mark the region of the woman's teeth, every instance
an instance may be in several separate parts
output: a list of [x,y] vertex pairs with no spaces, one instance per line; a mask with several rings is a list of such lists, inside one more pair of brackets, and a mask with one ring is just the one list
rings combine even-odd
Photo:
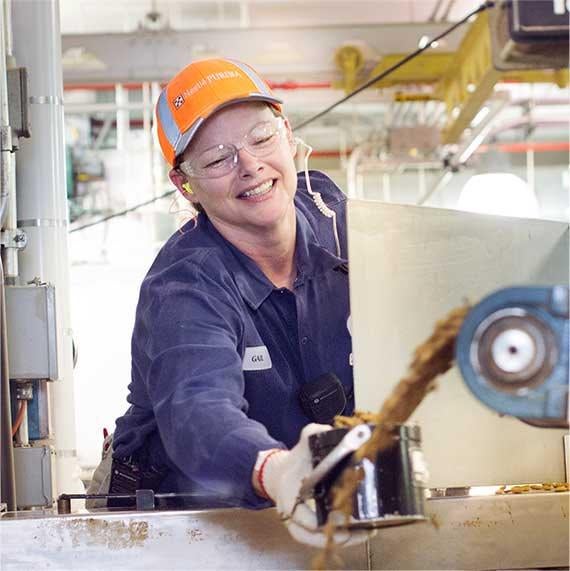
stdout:
[[240,198],[248,198],[265,194],[270,191],[273,186],[273,180],[270,180],[250,190],[244,192],[239,195]]

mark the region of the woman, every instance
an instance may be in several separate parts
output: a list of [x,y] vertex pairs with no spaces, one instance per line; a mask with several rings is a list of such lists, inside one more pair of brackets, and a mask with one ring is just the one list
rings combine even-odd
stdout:
[[[191,63],[168,83],[157,102],[156,113],[159,140],[164,156],[171,166],[169,178],[200,213],[172,237],[161,250],[142,284],[132,342],[132,376],[128,412],[117,420],[112,453],[117,464],[134,460],[150,470],[160,491],[191,492],[194,506],[233,505],[258,509],[276,503],[282,514],[291,515],[302,477],[312,469],[306,440],[309,434],[330,428],[312,421],[328,422],[335,413],[353,413],[352,373],[345,224],[345,197],[329,178],[319,172],[296,174],[294,159],[297,144],[288,121],[281,113],[281,104],[254,70],[242,63],[218,58]],[[295,512],[302,527],[315,528],[314,516]],[[325,410],[311,409],[314,393],[324,397]]]

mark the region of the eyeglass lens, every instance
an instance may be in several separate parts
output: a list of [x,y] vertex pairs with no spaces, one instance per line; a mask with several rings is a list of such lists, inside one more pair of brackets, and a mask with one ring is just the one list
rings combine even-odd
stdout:
[[227,144],[221,144],[206,150],[195,159],[187,163],[193,176],[222,176],[228,173],[238,164],[238,151],[244,148],[251,154],[255,156],[263,156],[271,152],[278,140],[282,127],[282,120],[277,122],[267,121],[255,125],[243,139],[241,145]]

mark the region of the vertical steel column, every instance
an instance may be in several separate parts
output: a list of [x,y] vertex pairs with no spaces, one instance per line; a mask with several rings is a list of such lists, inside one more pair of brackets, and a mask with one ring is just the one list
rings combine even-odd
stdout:
[[[16,509],[16,495],[12,438],[12,425],[10,399],[8,356],[7,347],[7,330],[5,320],[5,305],[4,288],[5,278],[2,264],[0,264],[0,436],[0,500],[5,503],[8,510],[12,511]],[[9,201],[15,197],[9,195],[12,184],[13,164],[14,160],[11,150],[11,132],[9,126],[7,91],[7,78],[6,57],[9,51],[6,47],[10,40],[9,25],[10,4],[3,2],[0,8],[0,155],[0,228],[3,228],[4,214],[9,207]],[[10,248],[13,252],[17,261],[17,254],[15,249]],[[6,259],[10,257],[7,252]]]
[[[0,40],[1,48],[0,73],[0,168],[0,226],[8,232],[13,232],[16,228],[15,174],[15,160],[13,150],[12,132],[10,126],[7,84],[7,75],[8,65],[12,58],[11,29],[9,18],[11,2],[3,2],[0,17]],[[4,249],[4,272],[7,283],[14,283],[18,274],[18,250],[12,246]]]
[[0,403],[1,407],[0,418],[0,501],[6,504],[8,511],[16,511],[16,491],[12,437],[12,424],[10,398],[8,356],[6,339],[7,335],[7,328],[5,320],[6,311],[4,289],[3,285],[4,279],[3,269],[0,263],[0,279],[2,283],[0,290]]
[[72,346],[69,305],[68,216],[65,165],[62,68],[58,0],[28,0],[12,4],[14,52],[19,64],[28,68],[32,138],[22,142],[18,155],[16,172],[17,188],[18,224],[28,234],[28,246],[20,255],[20,275],[24,282],[37,279],[56,285],[56,307],[59,380],[49,385],[51,406],[50,426],[56,450],[56,492],[83,492],[83,486],[79,478],[76,449]]
[[7,208],[8,198],[9,177],[10,169],[9,162],[12,157],[9,149],[4,147],[11,146],[10,136],[7,85],[6,47],[5,28],[5,20],[4,3],[0,11],[0,227],[3,227],[4,219],[4,214]]

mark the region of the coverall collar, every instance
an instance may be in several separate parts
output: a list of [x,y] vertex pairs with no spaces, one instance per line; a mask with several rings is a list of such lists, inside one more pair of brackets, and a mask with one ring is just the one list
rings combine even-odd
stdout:
[[[295,258],[298,274],[294,286],[301,286],[305,281],[330,270],[346,264],[348,260],[335,256],[319,243],[315,233],[305,215],[297,209],[296,213],[297,229],[295,251]],[[253,310],[257,310],[266,298],[276,289],[274,285],[263,273],[254,261],[220,235],[207,216],[204,216],[209,232],[217,238],[231,253],[227,260],[229,268],[235,277],[236,283],[243,298]]]

